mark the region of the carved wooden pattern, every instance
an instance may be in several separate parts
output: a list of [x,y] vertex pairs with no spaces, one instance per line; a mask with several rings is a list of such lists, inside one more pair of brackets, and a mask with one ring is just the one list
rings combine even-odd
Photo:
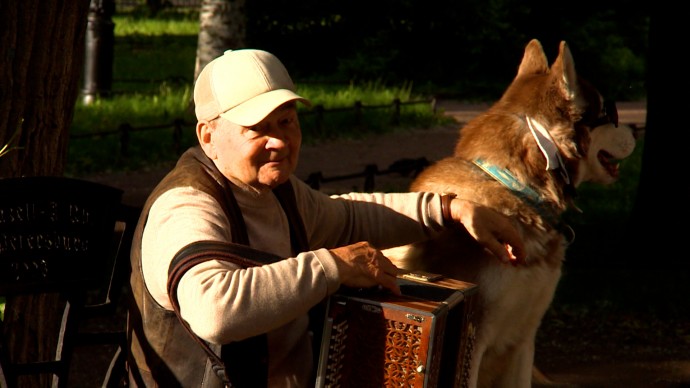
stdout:
[[[343,292],[331,297],[323,336],[321,355],[318,365],[317,387],[356,387],[360,388],[401,387],[461,387],[467,384],[469,362],[468,351],[472,351],[468,320],[471,306],[460,290],[446,289],[435,295],[435,301],[418,297],[397,297],[383,293],[365,294]],[[434,294],[424,290],[424,297]],[[468,289],[474,290],[473,284]]]

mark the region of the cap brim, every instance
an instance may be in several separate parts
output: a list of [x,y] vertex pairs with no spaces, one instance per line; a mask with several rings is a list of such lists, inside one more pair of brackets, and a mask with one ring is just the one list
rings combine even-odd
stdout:
[[237,106],[219,115],[229,121],[245,127],[250,127],[255,125],[261,121],[280,105],[290,101],[299,101],[310,107],[311,105],[310,101],[287,89],[280,89],[265,93],[248,100]]

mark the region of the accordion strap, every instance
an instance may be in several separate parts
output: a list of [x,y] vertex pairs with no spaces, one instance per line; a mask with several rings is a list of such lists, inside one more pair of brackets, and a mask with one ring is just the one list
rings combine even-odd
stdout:
[[211,260],[220,260],[234,263],[244,268],[263,265],[281,260],[282,258],[272,254],[253,249],[249,247],[233,243],[213,241],[198,241],[190,244],[181,249],[172,260],[169,270],[167,289],[174,311],[185,330],[195,339],[207,354],[211,362],[214,373],[219,377],[226,387],[232,387],[225,364],[219,355],[211,349],[209,345],[191,330],[190,326],[181,316],[179,302],[176,290],[182,276],[191,268],[203,262]]

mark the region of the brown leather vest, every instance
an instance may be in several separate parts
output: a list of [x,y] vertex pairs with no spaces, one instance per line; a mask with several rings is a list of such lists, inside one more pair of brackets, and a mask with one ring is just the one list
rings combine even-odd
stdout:
[[[160,306],[149,293],[144,283],[141,262],[141,243],[143,232],[151,206],[160,195],[175,187],[190,186],[209,194],[220,204],[232,225],[232,238],[234,243],[248,245],[246,226],[228,181],[198,146],[190,149],[183,154],[175,167],[157,186],[146,201],[132,242],[130,283],[133,300],[130,304],[128,319],[128,339],[129,345],[128,364],[130,385],[134,387],[224,387],[223,383],[213,370],[213,366],[204,350],[184,328],[175,313]],[[211,348],[224,362],[227,374],[234,387],[260,387],[266,385],[268,357],[265,334],[223,346],[208,344]],[[280,189],[274,190],[290,221],[292,246],[295,253],[309,249],[301,218],[297,210],[291,186],[288,181],[287,185],[282,185]]]

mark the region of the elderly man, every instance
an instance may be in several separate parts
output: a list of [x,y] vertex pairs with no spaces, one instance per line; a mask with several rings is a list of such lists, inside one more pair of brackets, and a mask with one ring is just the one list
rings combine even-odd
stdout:
[[520,238],[508,219],[486,208],[442,193],[352,193],[332,197],[312,189],[294,175],[301,146],[301,131],[295,104],[310,102],[298,95],[286,69],[274,55],[258,49],[230,50],[204,67],[195,84],[194,95],[198,144],[183,154],[172,171],[159,183],[146,202],[134,238],[131,257],[132,270],[131,283],[134,299],[129,316],[130,350],[129,358],[130,382],[133,386],[178,386],[193,387],[238,386],[303,387],[313,385],[314,361],[308,313],[343,285],[354,287],[380,286],[399,294],[396,278],[399,270],[381,253],[383,249],[425,239],[447,227],[463,227],[478,241],[503,260],[521,260],[524,251]]

